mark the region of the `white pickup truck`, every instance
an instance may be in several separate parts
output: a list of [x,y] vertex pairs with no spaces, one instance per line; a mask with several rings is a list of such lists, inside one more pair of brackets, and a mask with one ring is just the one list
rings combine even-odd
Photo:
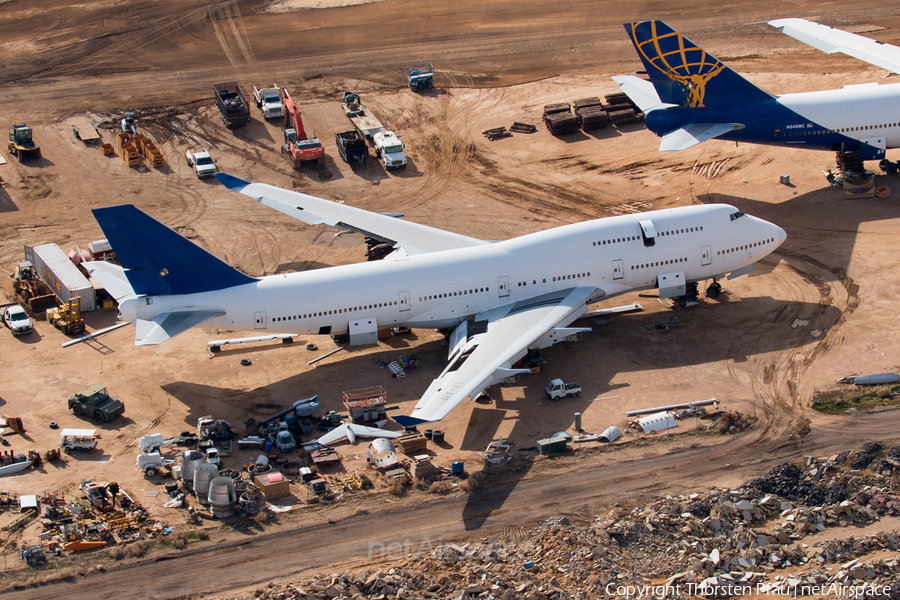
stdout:
[[269,88],[258,88],[254,85],[253,94],[257,107],[261,109],[265,119],[276,118],[284,117],[284,107],[281,96],[281,89],[277,86]]
[[407,158],[404,154],[403,149],[403,145],[394,132],[383,129],[375,133],[372,138],[375,146],[375,154],[382,162],[386,168],[405,168],[407,164]]
[[217,171],[217,166],[205,148],[201,151],[192,153],[189,149],[186,153],[186,157],[187,165],[195,170],[197,177],[200,178],[214,175]]
[[11,331],[14,336],[24,335],[30,333],[33,329],[33,325],[28,315],[22,306],[18,304],[13,304],[4,310],[2,319],[4,323]]
[[562,380],[557,378],[550,381],[545,388],[545,392],[550,399],[558,399],[569,396],[578,396],[581,391],[581,386],[575,382],[567,383]]

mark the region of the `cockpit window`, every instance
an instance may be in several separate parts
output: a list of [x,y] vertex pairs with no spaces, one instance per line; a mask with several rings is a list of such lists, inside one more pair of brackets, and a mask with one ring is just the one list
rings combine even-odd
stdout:
[[730,220],[733,221],[737,219],[746,216],[744,215],[746,214],[741,211],[737,211],[737,212],[731,214],[730,216]]

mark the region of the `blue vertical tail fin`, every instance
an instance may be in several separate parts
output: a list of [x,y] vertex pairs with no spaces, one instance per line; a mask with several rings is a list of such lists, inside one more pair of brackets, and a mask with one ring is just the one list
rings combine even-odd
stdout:
[[97,209],[92,211],[114,251],[135,294],[140,295],[179,295],[219,290],[256,281],[251,277],[242,273],[130,204],[110,207]]
[[654,20],[624,24],[625,28],[633,43],[662,102],[678,106],[694,108],[732,106],[770,100],[772,96],[746,80],[713,56],[693,43],[662,21]]

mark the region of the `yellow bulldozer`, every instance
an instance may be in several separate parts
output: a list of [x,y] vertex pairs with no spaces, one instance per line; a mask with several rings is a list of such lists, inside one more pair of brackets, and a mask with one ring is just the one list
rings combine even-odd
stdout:
[[80,297],[75,296],[71,298],[69,302],[61,304],[58,308],[52,308],[47,310],[46,314],[48,322],[68,335],[75,335],[83,332],[85,328],[85,324],[81,316],[80,301]]

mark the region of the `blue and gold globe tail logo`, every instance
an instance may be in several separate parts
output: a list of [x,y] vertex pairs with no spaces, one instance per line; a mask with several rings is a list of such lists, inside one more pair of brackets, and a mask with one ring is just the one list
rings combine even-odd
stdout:
[[706,52],[660,21],[650,21],[641,23],[632,23],[629,33],[642,60],[650,72],[652,67],[680,86],[686,98],[686,105],[693,108],[705,107],[706,84],[727,67],[713,56]]

